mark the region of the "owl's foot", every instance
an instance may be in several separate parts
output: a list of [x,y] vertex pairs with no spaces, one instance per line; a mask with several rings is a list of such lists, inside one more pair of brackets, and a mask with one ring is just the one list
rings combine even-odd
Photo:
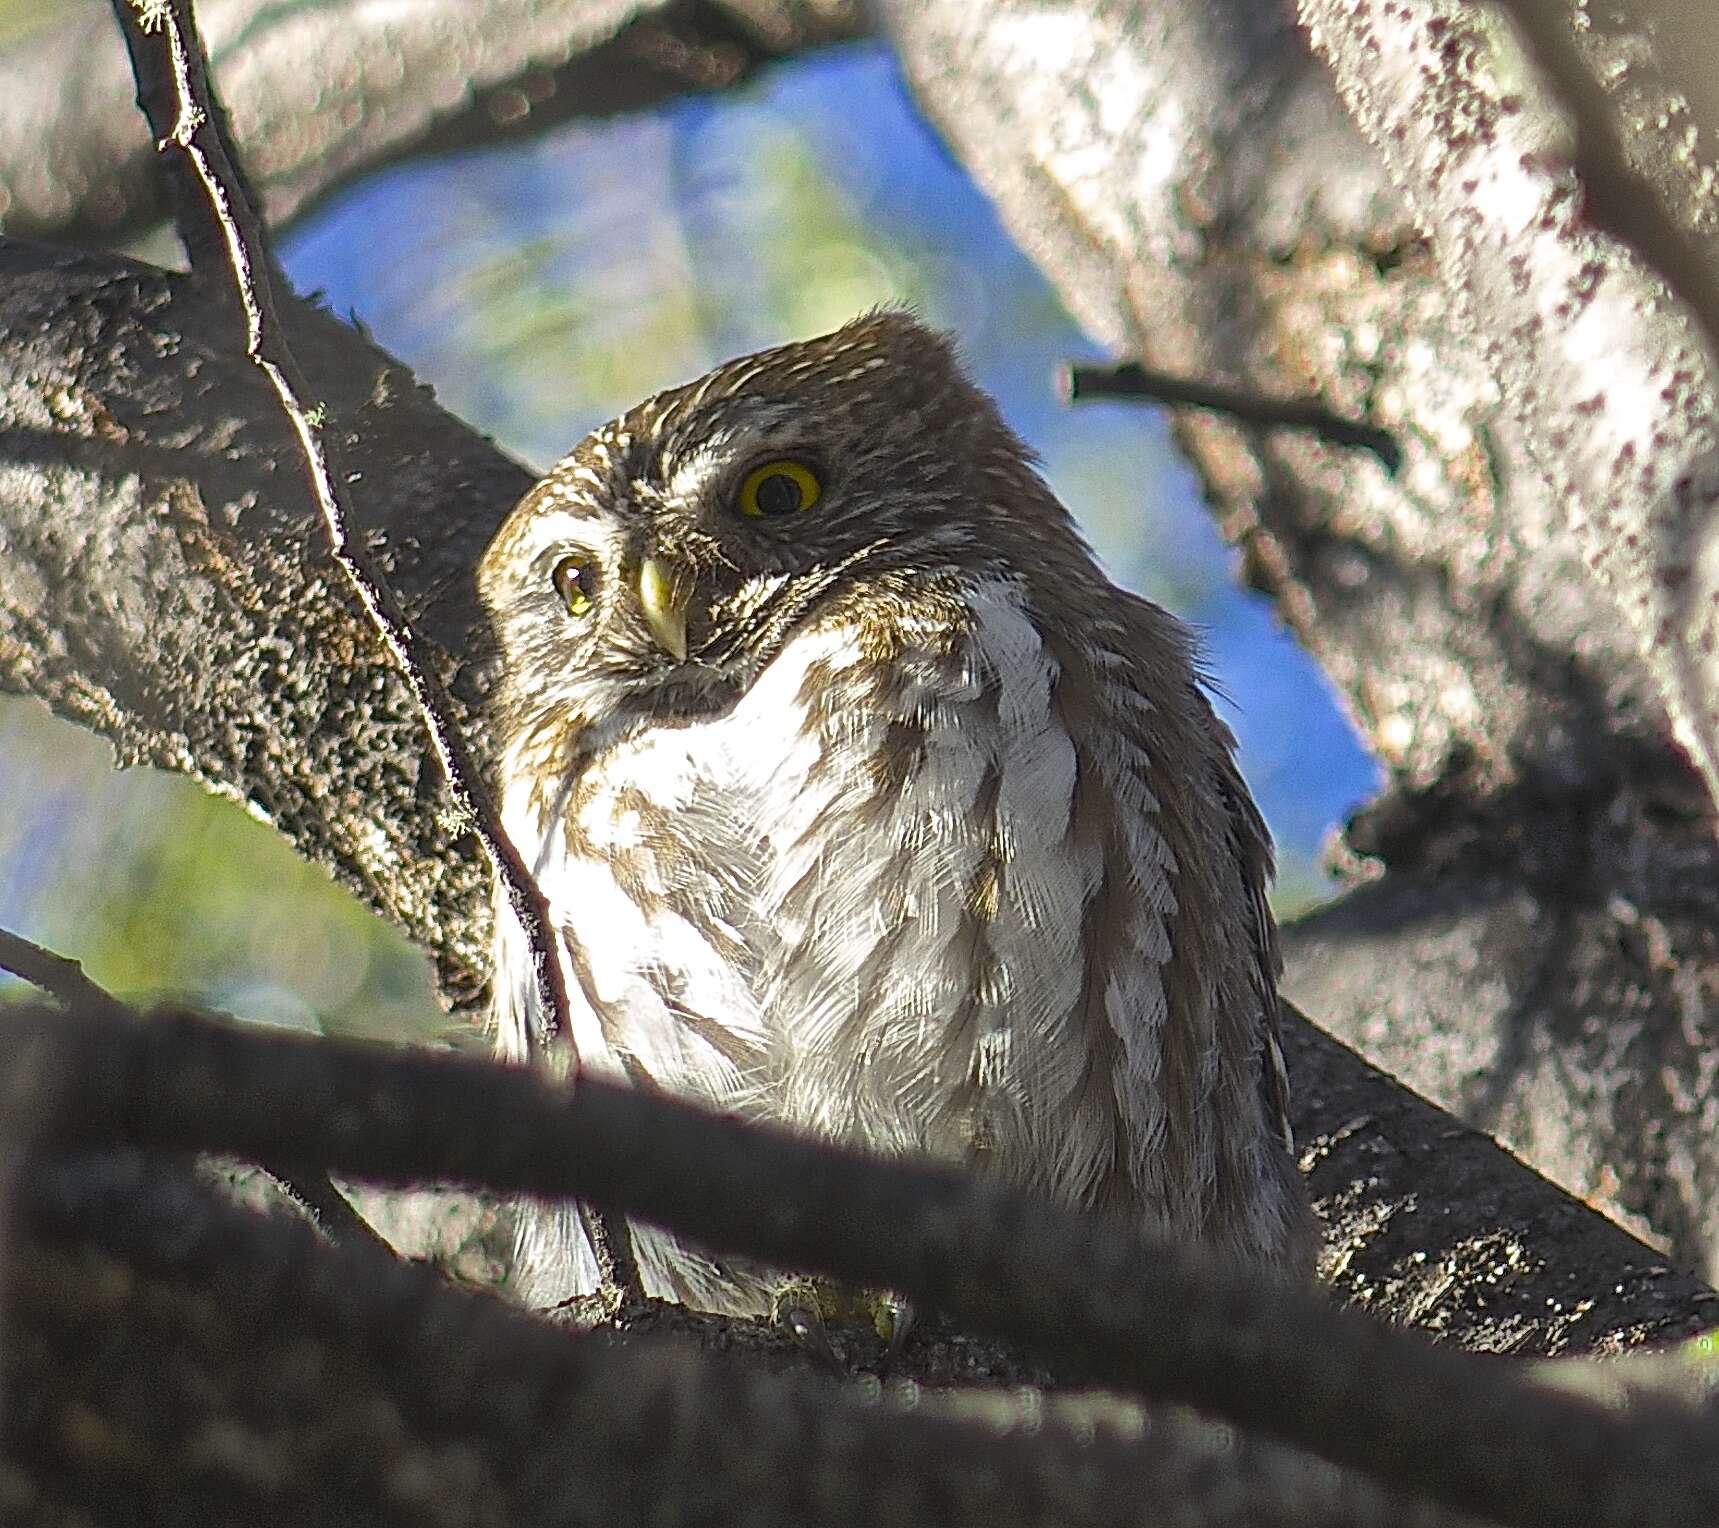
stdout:
[[799,1347],[832,1372],[847,1373],[851,1365],[838,1356],[831,1334],[832,1325],[846,1331],[858,1342],[846,1344],[856,1360],[864,1362],[868,1346],[854,1329],[868,1326],[885,1346],[883,1361],[886,1369],[900,1358],[917,1319],[915,1309],[905,1298],[890,1292],[860,1291],[824,1280],[792,1279],[775,1289],[770,1306],[772,1321],[787,1330]]
[[916,1309],[906,1298],[891,1292],[884,1292],[875,1296],[871,1302],[873,1326],[886,1345],[885,1363],[893,1365],[901,1357],[916,1320]]
[[771,1320],[786,1331],[800,1348],[831,1373],[842,1374],[846,1368],[835,1351],[829,1336],[823,1308],[823,1289],[815,1280],[794,1280],[777,1289],[772,1299]]

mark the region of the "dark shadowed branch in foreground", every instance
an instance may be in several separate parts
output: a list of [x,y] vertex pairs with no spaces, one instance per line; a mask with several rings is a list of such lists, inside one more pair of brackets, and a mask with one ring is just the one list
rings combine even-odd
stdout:
[[[190,1178],[180,1163],[123,1151],[35,1157],[6,1230],[8,1341],[0,1355],[8,1395],[29,1394],[29,1408],[9,1406],[0,1436],[8,1508],[35,1524],[137,1521],[195,1511],[264,1528],[501,1520],[521,1528],[640,1521],[786,1528],[790,1525],[1115,1525],[1145,1519],[1164,1502],[1209,1528],[1459,1528],[1474,1521],[1372,1486],[1351,1474],[1168,1409],[1097,1393],[1049,1394],[1027,1385],[933,1393],[909,1382],[815,1380],[783,1353],[750,1363],[700,1353],[674,1338],[582,1336],[448,1285],[427,1269],[321,1245],[302,1223],[237,1211]],[[773,1335],[726,1324],[730,1343]]]
[[960,1323],[1019,1341],[1066,1377],[1191,1404],[1443,1504],[1513,1522],[1613,1525],[1719,1515],[1719,1454],[1702,1422],[1671,1407],[1625,1416],[1534,1382],[1497,1361],[1434,1347],[1307,1293],[1224,1268],[1191,1249],[1152,1243],[1109,1223],[1054,1208],[979,1178],[932,1167],[868,1160],[590,1078],[572,1093],[532,1073],[460,1058],[245,1029],[166,1009],[134,1022],[31,1010],[0,1030],[7,1071],[53,1074],[56,1092],[34,1124],[38,1147],[126,1143],[162,1151],[209,1150],[259,1158],[290,1150],[328,1170],[382,1182],[459,1182],[516,1194],[576,1196],[671,1227],[715,1248],[896,1290]]

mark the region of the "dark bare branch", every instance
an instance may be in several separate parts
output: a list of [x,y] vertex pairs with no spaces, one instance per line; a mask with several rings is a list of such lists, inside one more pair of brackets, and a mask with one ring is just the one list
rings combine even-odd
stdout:
[[1241,389],[1170,374],[1131,362],[1108,365],[1069,362],[1062,370],[1057,389],[1067,403],[1099,399],[1129,399],[1208,410],[1245,422],[1305,431],[1337,445],[1371,451],[1388,471],[1394,472],[1401,466],[1402,450],[1388,432],[1361,422],[1345,419],[1320,406],[1301,400],[1268,397]]
[[289,1168],[261,1160],[259,1165],[291,1201],[295,1203],[321,1234],[336,1245],[366,1244],[391,1256],[394,1250],[340,1191],[326,1171],[318,1168]]
[[79,961],[58,954],[6,930],[0,930],[0,967],[54,997],[67,1007],[74,1006],[87,1013],[109,1013],[117,1018],[126,1011],[125,1006],[102,986],[87,975]]
[[65,1144],[132,1142],[163,1150],[210,1149],[247,1156],[275,1154],[285,1143],[329,1169],[375,1180],[476,1182],[505,1192],[588,1199],[678,1230],[713,1248],[899,1291],[972,1327],[1018,1339],[1066,1375],[1196,1405],[1442,1503],[1509,1522],[1621,1528],[1719,1514],[1719,1458],[1704,1427],[1670,1409],[1631,1418],[1539,1386],[1493,1361],[1444,1349],[1330,1306],[1323,1298],[1037,1201],[986,1179],[941,1168],[867,1159],[589,1077],[571,1094],[527,1069],[235,1027],[182,1011],[158,1010],[142,1022],[21,1014],[0,1035],[13,1065],[57,1044],[72,1047],[39,1139]]
[[504,829],[451,718],[452,709],[437,677],[420,655],[418,640],[396,597],[353,534],[353,521],[323,407],[306,402],[310,390],[279,319],[264,233],[224,139],[220,106],[207,93],[209,76],[188,0],[114,0],[139,72],[139,95],[163,144],[179,148],[187,169],[170,168],[169,175],[192,184],[179,198],[183,239],[193,256],[193,274],[209,282],[215,261],[236,292],[245,319],[245,351],[267,377],[299,443],[333,558],[347,578],[413,695],[458,810],[471,825],[528,938],[544,1011],[552,1017],[552,1034],[569,1036],[566,991],[552,949],[547,906]]
[[[1175,1409],[1142,1407],[1110,1394],[1048,1394],[1027,1382],[939,1395],[912,1385],[836,1384],[806,1377],[777,1333],[730,1323],[731,1344],[776,1342],[762,1363],[704,1356],[665,1335],[621,1343],[552,1326],[448,1286],[428,1271],[321,1246],[290,1220],[243,1214],[209,1197],[174,1165],[128,1153],[34,1158],[4,1240],[7,1342],[0,1351],[5,1392],[32,1400],[4,1411],[8,1504],[33,1523],[132,1522],[157,1502],[268,1528],[498,1520],[524,1528],[637,1521],[644,1502],[666,1522],[786,1528],[808,1522],[986,1528],[1143,1522],[1164,1501],[1210,1528],[1460,1528],[1467,1522],[1302,1456],[1204,1424]],[[100,1384],[88,1384],[90,1352],[100,1353]],[[213,1445],[241,1435],[236,1456]]]

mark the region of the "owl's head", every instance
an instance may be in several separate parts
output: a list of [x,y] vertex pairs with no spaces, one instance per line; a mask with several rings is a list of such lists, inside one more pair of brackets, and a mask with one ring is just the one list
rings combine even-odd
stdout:
[[732,702],[793,631],[841,601],[895,595],[1007,568],[1020,553],[1022,504],[1031,510],[1028,541],[1066,552],[1077,540],[1064,512],[1033,471],[1028,451],[1004,424],[991,400],[964,377],[947,342],[900,311],[867,315],[828,335],[730,361],[692,384],[658,395],[587,437],[526,496],[498,532],[479,569],[479,584],[507,656],[506,708],[514,731],[535,724],[699,715]]

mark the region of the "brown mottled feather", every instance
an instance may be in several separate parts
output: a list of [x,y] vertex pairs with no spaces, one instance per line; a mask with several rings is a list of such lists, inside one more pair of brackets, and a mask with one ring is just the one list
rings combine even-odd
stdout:
[[[967,1159],[1035,1189],[1279,1270],[1307,1268],[1312,1225],[1289,1150],[1277,1022],[1275,934],[1265,901],[1270,843],[1198,678],[1191,636],[1170,614],[1111,585],[992,404],[962,375],[947,344],[901,313],[878,313],[825,337],[743,358],[648,402],[584,440],[526,499],[497,536],[479,575],[508,657],[501,712],[507,821],[536,867],[564,936],[582,1061],[727,1108],[877,1148]],[[764,1309],[772,1276],[711,1261],[660,1232],[640,1230],[640,1263],[651,1288],[718,1309]],[[529,1213],[522,1238],[526,1292],[545,1303],[587,1286],[594,1272],[574,1216]],[[823,484],[817,504],[782,520],[749,520],[734,512],[739,480],[762,460],[805,461]],[[496,975],[500,1045],[515,1056],[543,1051],[519,933],[501,916]],[[685,660],[664,651],[642,614],[638,569],[647,556],[677,568],[691,590]],[[599,575],[592,612],[573,619],[553,591],[551,570],[573,551]]]

